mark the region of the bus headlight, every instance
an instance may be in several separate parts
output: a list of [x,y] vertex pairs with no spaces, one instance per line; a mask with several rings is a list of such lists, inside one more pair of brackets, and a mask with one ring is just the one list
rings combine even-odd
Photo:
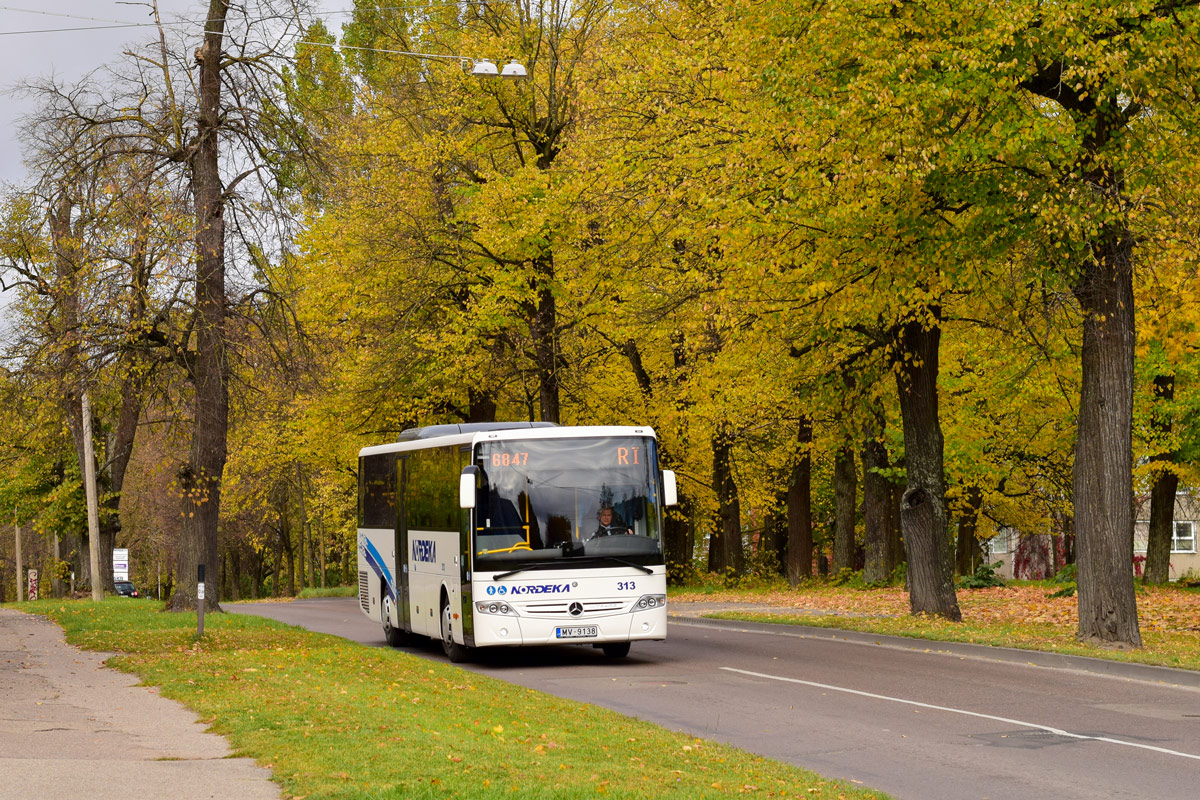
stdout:
[[477,601],[475,605],[477,612],[484,614],[517,616],[515,610],[505,602],[501,601]]
[[637,600],[633,607],[632,611],[640,611],[664,607],[666,602],[666,595],[645,595]]

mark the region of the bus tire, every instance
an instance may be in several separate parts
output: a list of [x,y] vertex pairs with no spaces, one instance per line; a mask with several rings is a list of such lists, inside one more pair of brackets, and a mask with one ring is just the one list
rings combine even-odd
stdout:
[[453,619],[449,602],[443,594],[441,612],[441,640],[444,653],[451,663],[462,663],[467,659],[468,649],[465,645],[455,642],[453,638]]
[[390,619],[390,614],[392,603],[391,599],[385,597],[384,601],[381,605],[381,619],[384,636],[388,645],[392,647],[400,647],[407,643],[407,635],[405,631],[392,625]]
[[606,643],[601,645],[604,655],[609,658],[623,658],[627,656],[630,650],[630,642],[618,642],[616,643]]

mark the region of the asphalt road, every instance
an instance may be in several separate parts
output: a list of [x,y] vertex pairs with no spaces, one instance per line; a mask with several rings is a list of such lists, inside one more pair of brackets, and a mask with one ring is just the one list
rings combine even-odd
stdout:
[[[636,643],[628,659],[610,660],[586,646],[484,651],[465,668],[516,684],[596,705],[869,786],[910,800],[991,800],[1140,798],[1193,800],[1200,795],[1200,689],[963,655],[813,638],[679,621],[671,624],[667,642]],[[353,598],[225,606],[230,612],[258,614],[370,645],[384,646],[380,627],[366,618]],[[444,661],[436,642],[408,648],[421,657]]]

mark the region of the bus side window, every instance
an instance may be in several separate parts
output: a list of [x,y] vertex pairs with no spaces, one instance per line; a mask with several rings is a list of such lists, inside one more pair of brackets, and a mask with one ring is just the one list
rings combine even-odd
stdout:
[[394,453],[360,457],[360,527],[377,528],[394,528],[396,521],[396,457]]

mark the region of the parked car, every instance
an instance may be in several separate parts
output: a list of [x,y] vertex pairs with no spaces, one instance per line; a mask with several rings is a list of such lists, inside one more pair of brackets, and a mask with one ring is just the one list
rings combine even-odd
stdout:
[[115,587],[116,591],[119,596],[128,597],[140,597],[140,594],[131,581],[115,581]]

